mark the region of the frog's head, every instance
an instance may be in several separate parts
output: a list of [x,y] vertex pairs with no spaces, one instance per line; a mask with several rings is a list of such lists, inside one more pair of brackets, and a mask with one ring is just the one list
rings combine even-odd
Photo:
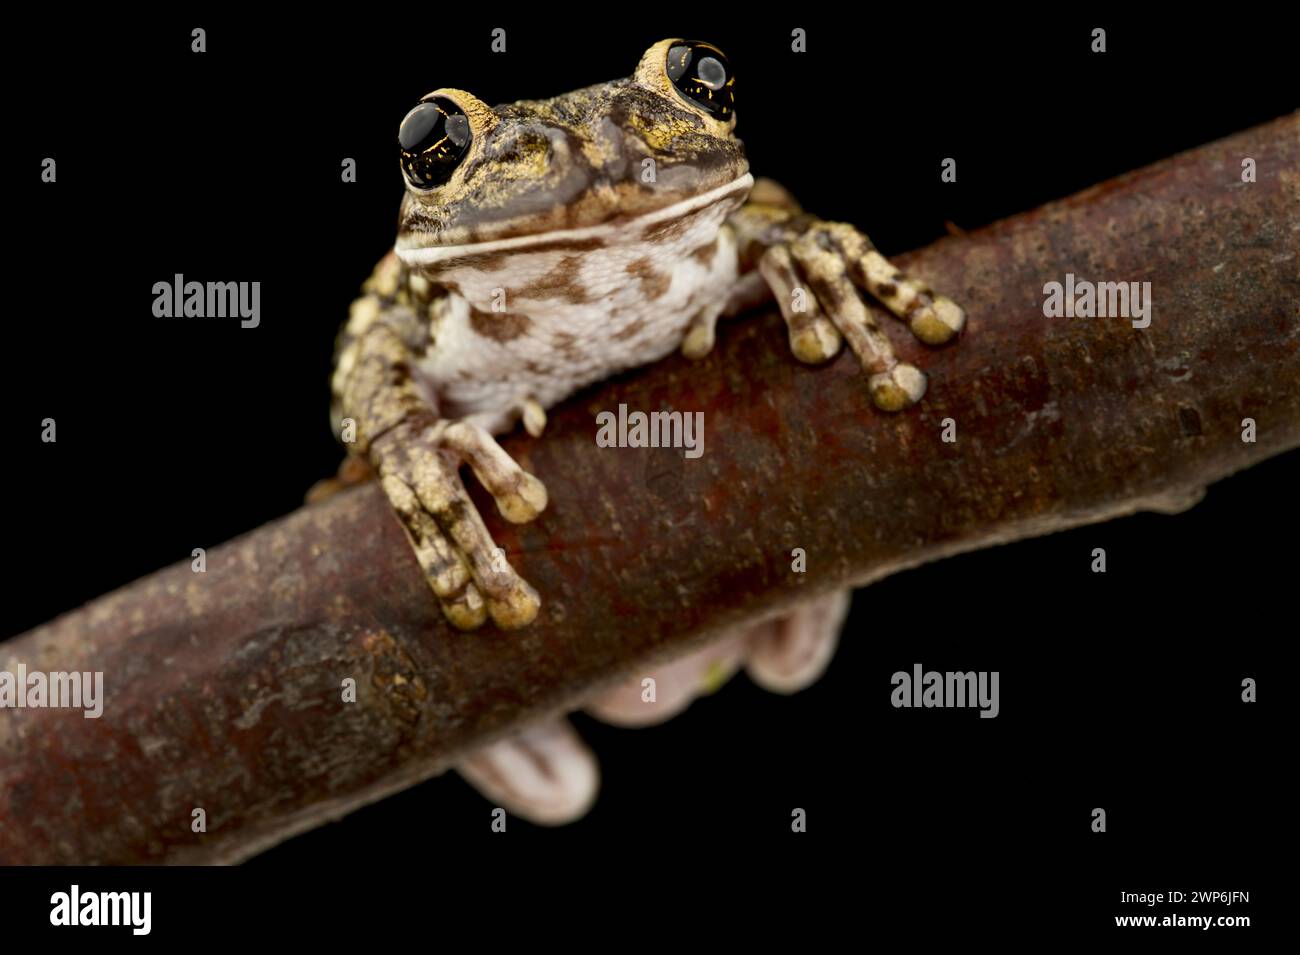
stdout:
[[707,43],[666,39],[648,49],[631,77],[539,101],[523,101],[491,108],[463,90],[443,88],[429,94],[404,118],[399,131],[401,167],[406,184],[396,249],[413,266],[451,250],[446,247],[509,240],[523,241],[641,216],[686,202],[684,208],[735,192],[742,196],[751,182],[741,141],[734,136],[734,77],[723,53]]

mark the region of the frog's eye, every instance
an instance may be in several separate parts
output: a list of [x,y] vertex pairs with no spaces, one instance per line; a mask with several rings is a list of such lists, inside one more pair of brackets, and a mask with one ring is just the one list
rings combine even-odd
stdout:
[[472,136],[469,121],[461,109],[445,97],[434,97],[419,104],[406,115],[399,128],[400,163],[407,180],[412,186],[422,189],[431,189],[446,182],[469,148]]
[[680,94],[718,120],[728,120],[732,115],[734,103],[734,78],[725,55],[717,48],[707,43],[695,41],[683,41],[668,48],[665,68],[668,77]]

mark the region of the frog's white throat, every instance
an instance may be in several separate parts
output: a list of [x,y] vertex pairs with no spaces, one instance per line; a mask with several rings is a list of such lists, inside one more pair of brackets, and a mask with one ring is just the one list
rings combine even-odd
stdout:
[[675,222],[684,222],[720,204],[732,209],[745,199],[753,184],[752,174],[746,173],[728,183],[682,201],[638,216],[618,218],[596,225],[574,229],[558,230],[475,243],[422,247],[404,247],[400,240],[396,247],[397,256],[409,267],[429,267],[445,260],[502,252],[527,251],[531,246],[544,245],[550,247],[567,243],[593,244],[602,241],[616,245],[629,236],[641,236]]
[[498,415],[497,425],[510,421],[499,414],[532,398],[547,408],[585,385],[622,370],[654,362],[679,346],[688,325],[697,315],[717,315],[738,277],[738,256],[733,234],[723,226],[748,193],[752,180],[748,174],[725,186],[649,214],[584,229],[416,252],[427,276],[445,291],[431,310],[431,336],[436,343],[419,363],[419,371],[439,397],[443,413],[452,417],[481,413]]

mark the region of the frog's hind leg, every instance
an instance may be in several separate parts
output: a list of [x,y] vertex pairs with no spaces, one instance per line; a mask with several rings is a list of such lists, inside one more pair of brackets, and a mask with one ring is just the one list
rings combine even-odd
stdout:
[[852,591],[842,589],[803,603],[787,614],[758,629],[751,637],[751,647],[745,668],[750,678],[768,691],[780,693],[795,693],[816,681],[828,666],[835,652],[841,631],[851,604]]
[[[759,623],[730,627],[704,647],[647,669],[587,701],[584,708],[593,716],[615,725],[631,727],[656,724],[677,715],[699,697],[714,692],[743,667],[757,684],[772,692],[792,694],[814,683],[823,673],[834,654],[849,606],[851,591],[838,591],[803,602],[779,617]],[[649,676],[656,682],[653,702],[646,699],[644,681]]]
[[[650,726],[677,715],[699,697],[714,692],[744,666],[753,681],[771,692],[794,693],[819,679],[834,654],[849,604],[850,592],[840,591],[803,603],[781,617],[761,624],[730,628],[705,647],[652,667],[588,700],[584,708],[594,717],[621,727]],[[601,776],[594,756],[565,718],[536,723],[511,736],[475,750],[455,767],[460,775],[492,803],[537,824],[554,825],[580,818],[595,801]],[[645,696],[645,678],[652,675],[656,692],[651,700]]]
[[594,802],[599,791],[600,775],[596,758],[566,719],[558,718],[530,726],[505,739],[477,749],[455,767],[457,772],[494,804],[517,816],[539,825],[557,825],[570,822],[583,816]]

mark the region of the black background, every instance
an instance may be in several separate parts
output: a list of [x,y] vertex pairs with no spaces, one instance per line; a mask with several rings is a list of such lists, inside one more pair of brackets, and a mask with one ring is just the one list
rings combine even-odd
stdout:
[[[11,241],[19,263],[5,341],[7,583],[3,634],[13,635],[129,581],[290,511],[341,456],[328,428],[328,379],[334,335],[357,288],[392,241],[401,184],[394,148],[398,121],[423,92],[461,86],[489,103],[546,96],[631,72],[644,48],[665,35],[706,38],[726,50],[738,77],[738,126],[755,172],[782,180],[810,210],[862,225],[887,255],[942,236],[947,220],[967,230],[1294,109],[1281,32],[1252,18],[1171,24],[1125,11],[1008,18],[872,12],[864,21],[729,9],[708,16],[630,6],[593,13],[568,4],[552,18],[460,18],[436,7],[374,9],[280,23],[194,14],[146,21],[33,22],[11,37],[23,62],[10,88]],[[765,695],[741,677],[669,725],[631,732],[576,718],[603,763],[603,798],[585,821],[553,831],[512,820],[506,838],[489,833],[489,805],[449,774],[270,851],[230,874],[148,874],[143,887],[183,886],[164,909],[155,894],[155,937],[197,918],[195,884],[255,906],[329,886],[328,897],[379,885],[401,899],[384,917],[453,919],[446,902],[561,906],[575,918],[606,897],[628,911],[628,935],[670,942],[690,913],[716,926],[797,927],[833,914],[859,924],[862,939],[883,931],[1004,939],[1029,927],[1054,934],[1195,931],[1115,929],[1119,891],[1250,889],[1251,907],[1182,913],[1256,915],[1234,944],[1262,936],[1280,786],[1281,640],[1294,635],[1294,497],[1300,460],[1294,452],[1212,487],[1204,503],[1178,517],[1146,515],[965,556],[896,576],[858,594],[837,660],[819,686],[791,699]],[[178,272],[200,280],[262,281],[262,327],[153,319],[151,285]],[[893,710],[889,676],[919,661],[929,668],[1001,671],[1001,716],[981,721],[974,711]],[[368,924],[365,908],[312,923],[333,929]],[[808,835],[789,833],[791,807],[808,809]],[[1239,702],[1244,676],[1260,679],[1260,703]],[[42,157],[58,159],[58,184],[39,183]],[[1092,27],[1108,28],[1108,53],[1089,52]],[[1089,572],[1092,547],[1108,550],[1108,574]],[[189,30],[207,28],[208,53],[191,54]],[[1107,808],[1108,833],[1089,832],[1092,807]],[[789,52],[792,27],[808,30],[808,53]],[[39,442],[42,418],[58,420],[58,444]],[[958,182],[940,183],[940,161],[957,158]],[[342,158],[357,159],[359,182],[340,182]],[[491,28],[507,29],[507,53],[490,52]],[[710,904],[722,891],[745,889],[749,901]]]

